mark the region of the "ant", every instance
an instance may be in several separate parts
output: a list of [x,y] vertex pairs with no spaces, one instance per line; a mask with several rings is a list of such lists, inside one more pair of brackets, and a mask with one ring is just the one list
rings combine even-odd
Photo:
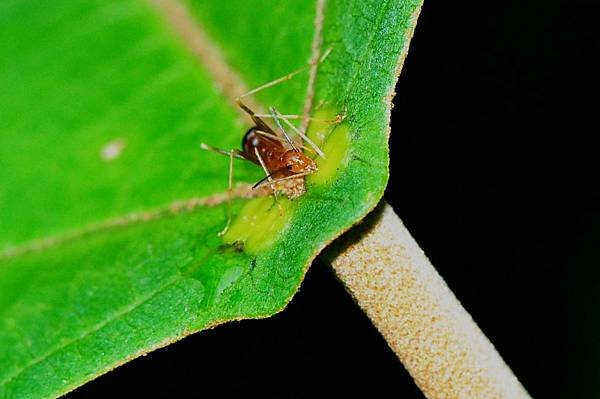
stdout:
[[[274,107],[269,107],[269,114],[257,114],[242,101],[243,98],[290,79],[314,64],[314,62],[306,66],[254,89],[237,97],[235,101],[240,108],[249,115],[254,124],[245,134],[242,140],[242,149],[223,150],[203,143],[199,144],[202,149],[218,153],[229,157],[229,179],[228,192],[229,212],[227,224],[219,236],[225,235],[231,223],[231,207],[233,179],[233,158],[249,161],[261,167],[266,176],[253,185],[253,190],[268,184],[281,211],[281,207],[277,201],[277,191],[283,191],[291,199],[296,198],[304,193],[303,181],[295,180],[318,171],[316,161],[304,154],[301,149],[313,151],[320,157],[326,158],[321,149],[290,121],[290,119],[300,119],[301,115],[283,115]],[[272,128],[263,119],[269,118],[274,120],[276,128]],[[285,129],[284,124],[296,134],[294,141]],[[316,63],[322,63],[331,50],[330,48]],[[303,145],[304,140],[311,148]]]

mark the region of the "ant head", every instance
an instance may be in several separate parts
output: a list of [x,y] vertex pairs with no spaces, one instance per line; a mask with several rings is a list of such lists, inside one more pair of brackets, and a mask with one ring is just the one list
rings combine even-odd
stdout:
[[287,150],[284,155],[284,161],[286,165],[292,173],[297,174],[301,173],[306,174],[312,173],[317,171],[317,166],[314,160],[310,158],[301,152],[296,150]]
[[258,145],[258,138],[256,132],[257,128],[255,127],[251,127],[245,134],[242,139],[242,148],[246,148],[247,143],[248,144],[252,147],[254,147]]

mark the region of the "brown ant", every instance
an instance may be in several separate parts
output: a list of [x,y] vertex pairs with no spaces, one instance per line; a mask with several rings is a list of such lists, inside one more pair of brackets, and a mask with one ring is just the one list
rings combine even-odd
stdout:
[[[217,148],[201,143],[201,148],[230,157],[228,194],[229,200],[229,215],[227,225],[218,235],[223,235],[228,229],[231,222],[231,202],[233,179],[233,159],[237,158],[249,161],[261,167],[264,171],[266,176],[254,185],[253,190],[268,183],[277,203],[277,189],[284,191],[290,199],[298,197],[304,193],[304,184],[283,185],[289,181],[314,173],[318,170],[316,162],[301,151],[301,149],[311,150],[324,159],[325,156],[318,146],[307,137],[303,132],[290,122],[290,119],[298,119],[302,117],[298,115],[283,115],[273,107],[269,108],[269,114],[257,114],[242,102],[243,98],[290,79],[295,75],[307,69],[309,65],[263,85],[241,95],[235,99],[237,105],[250,116],[254,124],[243,137],[241,150],[233,149],[229,151]],[[293,140],[283,126],[284,124],[296,133],[296,140]],[[263,119],[269,118],[273,119],[277,127],[272,129]],[[328,56],[330,49],[316,62],[321,62]],[[309,144],[310,148],[305,147],[302,140]]]

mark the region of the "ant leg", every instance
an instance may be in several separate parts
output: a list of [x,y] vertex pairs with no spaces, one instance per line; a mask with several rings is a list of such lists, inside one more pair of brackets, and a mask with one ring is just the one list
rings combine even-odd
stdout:
[[[270,182],[271,184],[276,183],[287,180],[289,180],[309,175],[315,172],[313,171],[309,171],[311,172],[305,172],[299,173],[281,178],[272,180]],[[264,183],[263,184],[262,182],[255,186],[255,188],[261,187]]]
[[254,151],[256,156],[264,171],[267,176],[267,181],[268,181],[273,193],[275,201],[279,209],[281,215],[283,214],[283,210],[278,200],[277,193],[274,186],[272,177],[263,160],[260,154],[260,153],[256,147],[254,147]]
[[208,145],[204,143],[200,143],[200,147],[201,149],[213,152],[229,157],[233,156],[234,157],[238,159],[246,159],[240,151],[238,150],[233,149],[229,151],[214,147]]
[[242,102],[241,99],[244,95],[236,98],[236,104],[245,112],[250,115],[251,118],[257,128],[262,131],[273,133],[275,133],[267,123],[263,121],[260,117],[256,116],[256,113]]
[[253,111],[242,102],[243,98],[257,93],[261,91],[291,79],[296,75],[306,70],[312,66],[312,65],[322,63],[332,51],[332,49],[330,46],[325,52],[322,57],[318,60],[311,62],[304,66],[296,70],[281,77],[266,83],[247,92],[239,96],[235,100],[237,105],[243,110],[251,116],[254,121],[256,118],[260,119]]
[[[283,168],[278,169],[263,178],[256,183],[254,184],[252,188],[255,189],[263,185],[264,185],[264,183],[277,174],[283,172],[288,169],[287,167],[283,167]],[[279,179],[275,179],[277,180],[273,180],[273,182],[279,181]]]
[[265,164],[260,154],[260,153],[256,147],[254,147],[254,151],[257,158],[267,177],[267,180],[273,191],[275,197],[277,200],[277,196],[276,194],[274,185],[272,183],[272,179],[270,175],[270,173]]
[[286,140],[296,152],[298,149],[281,124],[280,119],[279,121],[278,113],[274,107],[270,107],[269,109],[273,118],[276,123],[276,124],[282,133]]
[[[283,143],[283,142],[287,143],[287,141],[279,136],[266,132],[261,131],[259,130],[255,130],[255,134],[256,133],[263,136]],[[314,152],[314,150],[301,144],[296,143],[295,145],[298,146],[303,149]]]
[[[270,110],[275,111],[271,114],[254,114],[255,117],[267,118],[271,118],[275,120],[278,126],[285,135],[286,141],[294,147],[298,146],[304,149],[313,151],[323,158],[325,158],[324,152],[311,140],[294,125],[290,121],[290,119],[301,119],[302,115],[296,115],[282,114],[271,106]],[[282,120],[304,140],[310,144],[312,148],[308,148],[300,143],[293,143],[290,137],[280,124],[279,120]],[[281,141],[284,141],[279,137],[266,132],[259,131],[256,132],[268,137]],[[318,119],[309,117],[310,120],[316,120],[334,123],[339,119],[330,120]]]
[[325,155],[321,149],[307,136],[299,129],[295,126],[286,118],[281,115],[273,106],[272,109],[279,118],[277,118],[276,121],[280,118],[281,119],[305,141],[308,143],[321,158],[325,159]]
[[233,180],[233,162],[235,150],[232,149],[229,153],[229,165],[228,188],[228,219],[226,225],[223,230],[218,233],[218,236],[223,236],[228,230],[231,224],[232,216],[232,202]]

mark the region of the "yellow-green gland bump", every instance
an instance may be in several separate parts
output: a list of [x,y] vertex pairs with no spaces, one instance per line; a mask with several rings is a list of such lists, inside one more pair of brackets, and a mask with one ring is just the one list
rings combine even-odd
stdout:
[[293,202],[279,195],[277,204],[272,196],[266,197],[256,198],[248,201],[234,219],[229,229],[223,238],[225,242],[231,243],[236,241],[240,241],[244,242],[244,250],[250,253],[256,253],[269,247],[275,242],[279,235],[287,226],[293,212]]
[[318,157],[316,160],[318,168],[317,172],[307,177],[307,181],[312,185],[324,185],[330,183],[335,178],[339,171],[347,165],[350,142],[350,130],[347,122],[336,122],[341,116],[330,109],[323,109],[316,112],[307,132],[308,137],[316,143],[321,149],[325,155],[325,159]]

